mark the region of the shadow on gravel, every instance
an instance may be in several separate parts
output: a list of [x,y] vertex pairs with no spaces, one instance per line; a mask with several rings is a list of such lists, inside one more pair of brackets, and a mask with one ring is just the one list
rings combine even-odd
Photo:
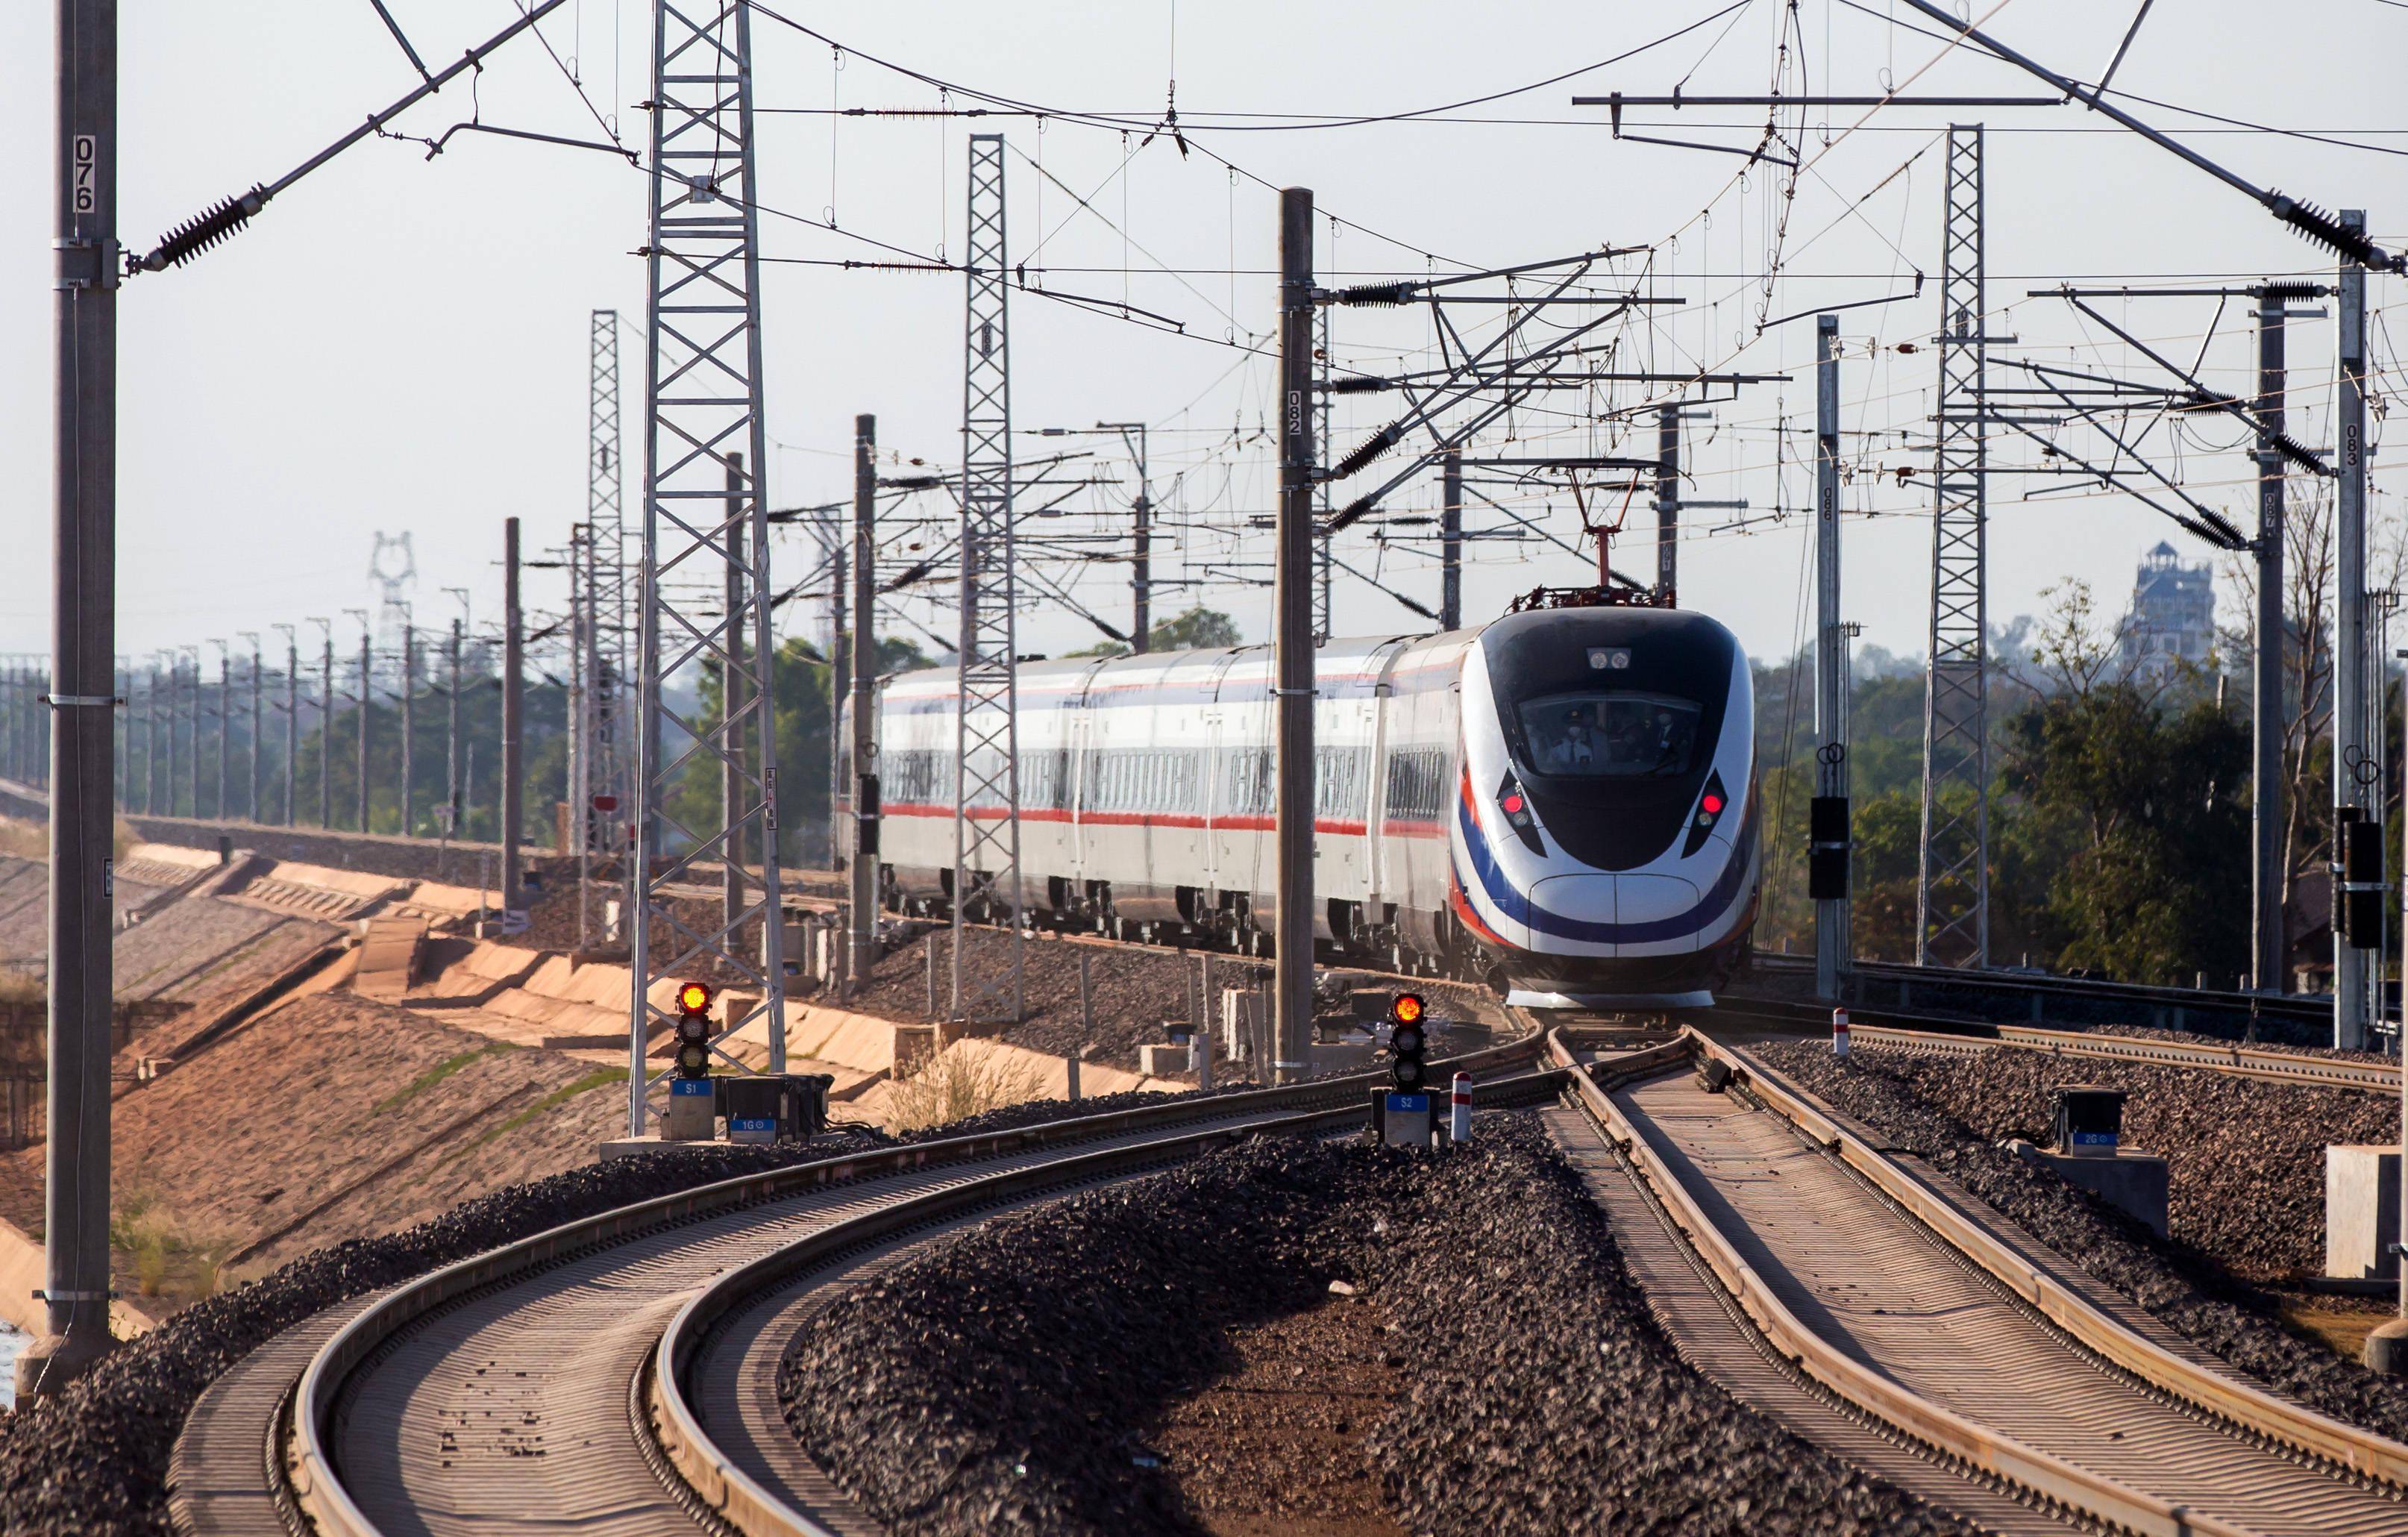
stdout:
[[1197,1532],[1207,1529],[1147,1434],[1181,1401],[1234,1369],[1230,1333],[1323,1300],[1332,1279],[1354,1285],[1394,1323],[1408,1395],[1363,1444],[1387,1508],[1411,1530],[1434,1532],[1942,1532],[1965,1528],[1837,1463],[1742,1408],[1679,1361],[1621,1266],[1603,1215],[1527,1118],[1484,1119],[1480,1142],[1438,1157],[1348,1144],[1262,1138],[1173,1171],[988,1223],[840,1299],[793,1343],[779,1378],[788,1417],[807,1449],[892,1530],[912,1537],[977,1532]]

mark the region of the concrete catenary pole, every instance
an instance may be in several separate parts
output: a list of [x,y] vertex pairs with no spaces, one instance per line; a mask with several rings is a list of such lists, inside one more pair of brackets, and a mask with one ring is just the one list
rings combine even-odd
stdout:
[[1442,460],[1442,500],[1440,532],[1441,576],[1439,625],[1441,631],[1453,631],[1461,628],[1462,511],[1463,508],[1461,452],[1450,449]]
[[223,821],[227,815],[226,797],[228,781],[231,717],[231,647],[225,640],[213,639],[209,643],[221,650],[221,661],[217,713],[219,728],[217,747],[214,817]]
[[873,697],[878,668],[875,631],[876,564],[876,418],[864,413],[856,418],[855,488],[852,537],[854,589],[851,712],[851,758],[853,774],[853,834],[849,870],[850,921],[847,987],[857,991],[866,985],[875,963],[879,885],[880,797]]
[[[1816,588],[1818,617],[1815,666],[1817,744],[1815,822],[1841,821],[1840,827],[1816,826],[1809,862],[1839,863],[1846,859],[1845,797],[1849,795],[1846,728],[1847,639],[1842,621],[1839,478],[1839,379],[1838,316],[1826,314],[1817,320]],[[1844,890],[1832,895],[1815,894],[1816,995],[1826,1002],[1837,1002],[1850,956],[1849,902]],[[1827,808],[1834,797],[1840,801],[1835,818]],[[1837,841],[1836,851],[1824,848],[1826,840]],[[1669,584],[1670,566],[1662,568]]]
[[245,807],[247,819],[255,825],[264,822],[260,801],[261,783],[260,762],[264,745],[263,689],[261,639],[258,632],[239,632],[251,643],[252,654],[250,671],[251,716],[249,751],[247,756],[248,782]]
[[1667,605],[1675,601],[1677,589],[1677,540],[1680,496],[1679,476],[1680,405],[1674,400],[1657,408],[1657,466],[1655,480],[1655,509],[1657,519],[1657,593]]
[[117,8],[114,0],[59,0],[56,222],[53,596],[50,712],[63,717],[51,734],[45,1300],[45,1332],[18,1360],[19,1397],[55,1394],[109,1346],[111,913],[115,544],[116,189]]
[[1138,482],[1137,495],[1132,507],[1132,625],[1129,646],[1135,654],[1150,651],[1152,620],[1152,523],[1154,507],[1151,499],[1148,431],[1145,422],[1098,424],[1098,427],[1117,431],[1133,452]]
[[200,795],[202,745],[202,683],[200,649],[197,645],[181,648],[189,654],[191,664],[186,684],[186,709],[189,731],[190,752],[187,756],[188,801],[191,817],[200,818],[202,802]]
[[[852,613],[850,521],[833,516],[829,524],[831,630],[830,635],[828,858],[830,870],[843,868],[842,841],[853,787],[846,782],[842,751],[837,739],[837,723],[843,703],[850,696],[853,672],[853,636],[855,628]],[[763,730],[774,730],[774,709],[763,711]]]
[[[2337,437],[2336,476],[2337,618],[2335,641],[2332,777],[2336,908],[2351,895],[2343,887],[2352,877],[2342,866],[2342,824],[2360,818],[2373,823],[2372,846],[2381,848],[2382,795],[2375,784],[2379,771],[2380,691],[2370,685],[2366,560],[2365,373],[2366,366],[2365,266],[2346,260],[2340,265],[2337,290],[2339,363],[2334,426]],[[2333,1046],[2362,1050],[2380,999],[2380,927],[2343,940],[2335,924]],[[2364,233],[2365,211],[2343,208],[2344,227]]]
[[745,767],[747,733],[741,718],[746,703],[744,696],[745,543],[742,454],[727,454],[725,519],[724,651],[721,665],[723,719],[727,723],[723,746],[721,791],[724,860],[723,921],[732,928],[744,912],[746,885],[741,869],[745,853],[742,840],[748,778]]
[[1312,630],[1313,546],[1312,322],[1312,192],[1304,188],[1286,188],[1281,197],[1280,360],[1282,376],[1280,497],[1276,521],[1275,634],[1276,861],[1275,875],[1275,1081],[1298,1082],[1308,1071],[1313,987],[1314,651]]
[[144,770],[143,810],[146,814],[156,813],[160,755],[158,736],[159,671],[155,653],[150,665],[143,708]]
[[334,654],[331,637],[332,621],[312,616],[308,622],[322,626],[320,711],[320,741],[319,826],[329,830],[332,826],[332,792],[331,763],[333,748],[334,692],[333,681]]
[[501,876],[505,913],[522,911],[521,848],[523,834],[523,643],[520,584],[520,519],[511,516],[505,522],[505,651],[502,697]]
[[400,703],[400,832],[404,837],[414,836],[414,702],[417,690],[417,645],[414,625],[406,620],[402,628],[402,690]]
[[2284,459],[2272,439],[2284,429],[2285,301],[2279,294],[2261,294],[2258,309],[2258,415],[2261,424],[2257,450],[2259,477],[2259,513],[2257,544],[2257,608],[2253,689],[2252,890],[2252,986],[2260,992],[2286,992],[2283,851],[2283,722],[2285,515]]
[[286,634],[288,641],[288,660],[286,671],[286,748],[283,768],[283,821],[288,827],[296,825],[298,721],[298,686],[297,627],[290,625],[278,625]]
[[447,803],[450,809],[452,837],[466,837],[463,811],[463,784],[461,768],[462,662],[464,621],[452,621],[448,656]]
[[371,827],[370,765],[372,736],[373,682],[372,676],[372,636],[368,613],[364,610],[351,610],[361,619],[362,630],[357,665],[358,684],[355,749],[356,828],[365,834]]

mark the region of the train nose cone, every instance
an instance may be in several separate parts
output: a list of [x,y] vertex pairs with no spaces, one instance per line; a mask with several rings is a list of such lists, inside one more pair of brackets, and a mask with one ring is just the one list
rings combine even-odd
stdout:
[[1617,921],[1629,953],[1662,954],[1694,950],[1698,937],[1693,916],[1701,898],[1697,885],[1684,879],[1667,875],[1627,874],[1616,876]]
[[[1532,890],[1533,906],[1549,914],[1578,923],[1612,926],[1616,922],[1616,877],[1607,874],[1554,876],[1538,881]],[[1529,941],[1533,952],[1611,955],[1616,947],[1603,937],[1571,943],[1534,928]]]

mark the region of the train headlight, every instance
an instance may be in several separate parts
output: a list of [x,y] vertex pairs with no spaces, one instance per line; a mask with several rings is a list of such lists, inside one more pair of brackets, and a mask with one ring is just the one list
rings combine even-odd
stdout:
[[1509,772],[1498,788],[1497,804],[1505,820],[1525,844],[1534,853],[1543,853],[1533,810],[1526,794],[1513,775]]
[[1718,772],[1711,773],[1698,802],[1682,852],[1684,856],[1695,854],[1703,844],[1709,833],[1719,822],[1728,808],[1727,795]]

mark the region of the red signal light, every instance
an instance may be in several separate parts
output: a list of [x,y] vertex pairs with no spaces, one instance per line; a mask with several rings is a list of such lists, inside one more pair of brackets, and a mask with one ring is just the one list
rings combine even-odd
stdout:
[[677,1002],[681,1011],[686,1013],[698,1015],[707,1012],[711,1000],[711,989],[701,982],[690,981],[681,984],[677,993]]
[[1390,1013],[1392,1020],[1398,1024],[1410,1025],[1419,1022],[1423,1017],[1426,1011],[1425,1002],[1419,995],[1409,993],[1398,994],[1393,1000]]

